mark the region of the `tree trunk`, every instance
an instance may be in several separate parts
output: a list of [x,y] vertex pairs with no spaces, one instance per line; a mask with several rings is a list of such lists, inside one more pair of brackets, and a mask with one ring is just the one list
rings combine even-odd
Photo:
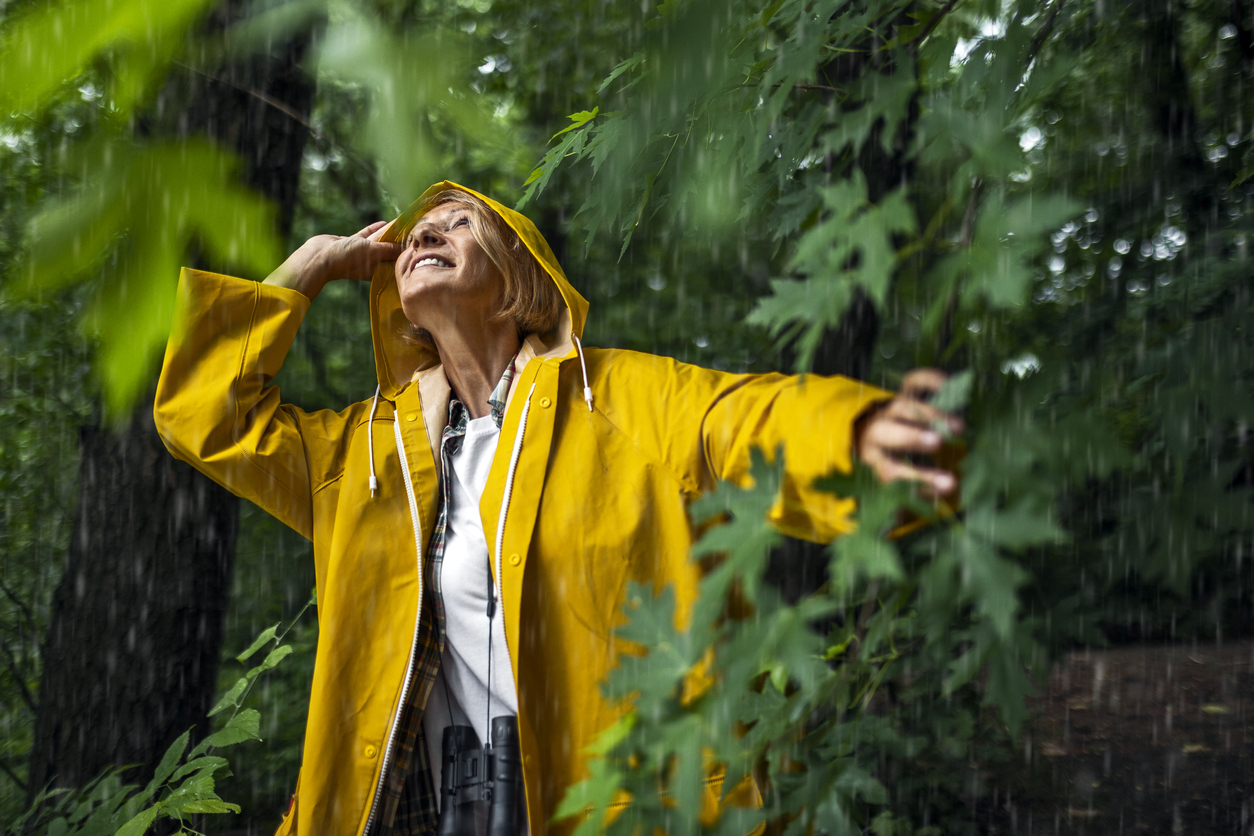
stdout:
[[[864,380],[870,373],[872,355],[879,332],[879,315],[871,301],[859,288],[837,327],[824,333],[815,352],[810,371],[824,375],[841,375]],[[907,118],[899,125],[889,150],[885,151],[881,139],[884,122],[877,123],[857,155],[847,164],[860,170],[867,184],[868,201],[878,203],[888,192],[907,181],[911,167],[907,154],[918,113],[917,95],[910,102]],[[825,545],[789,538],[770,555],[766,578],[777,586],[788,601],[794,602],[818,589],[827,579],[828,554]],[[894,68],[878,49],[876,34],[872,31],[861,49],[839,55],[821,68],[817,77],[838,89],[850,87],[866,73],[890,73]],[[901,10],[897,25],[907,25],[914,22],[908,15],[914,8]],[[824,164],[832,171],[838,161],[830,154]],[[792,357],[787,355],[788,365],[792,365]]]
[[[202,735],[208,727],[206,715],[215,691],[239,515],[237,499],[167,453],[155,432],[149,399],[120,432],[89,425],[81,431],[80,497],[65,572],[52,600],[30,764],[28,800],[46,785],[78,787],[112,766],[140,764],[127,780],[145,782],[168,745],[193,724]],[[136,127],[141,135],[207,136],[243,157],[247,182],[277,204],[280,237],[290,234],[315,86],[299,67],[312,39],[307,32],[260,55],[244,58],[213,72],[178,71],[168,80],[151,116]],[[230,2],[219,9],[209,27],[218,30],[237,17],[242,7]]]
[[222,634],[222,619],[236,539],[239,501],[169,455],[154,430],[150,403],[138,410],[122,434],[90,425],[80,431],[80,497],[65,572],[51,603],[28,792],[35,793],[50,780],[57,786],[80,787],[108,767],[131,763],[154,765],[172,740],[193,724],[202,728],[214,691]]

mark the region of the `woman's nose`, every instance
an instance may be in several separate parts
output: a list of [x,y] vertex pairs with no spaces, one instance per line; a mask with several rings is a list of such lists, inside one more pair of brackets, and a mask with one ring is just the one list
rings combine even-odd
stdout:
[[429,227],[421,230],[412,238],[415,247],[432,246],[441,244],[444,239],[434,228]]

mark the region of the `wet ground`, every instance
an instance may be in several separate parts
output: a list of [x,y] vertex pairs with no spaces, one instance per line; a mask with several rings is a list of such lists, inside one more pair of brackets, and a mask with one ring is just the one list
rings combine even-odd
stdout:
[[1035,718],[1024,737],[1020,763],[991,780],[996,794],[982,803],[984,832],[1002,834],[1230,834],[1254,836],[1254,641],[1214,645],[1153,646],[1073,653],[1060,664],[1034,702]]

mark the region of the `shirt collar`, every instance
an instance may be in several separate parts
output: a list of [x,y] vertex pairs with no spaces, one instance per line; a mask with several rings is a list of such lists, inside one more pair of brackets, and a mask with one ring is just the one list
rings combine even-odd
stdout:
[[[506,404],[511,387],[516,374],[516,365],[518,354],[517,352],[507,366],[502,376],[488,399],[493,421],[498,429],[502,427]],[[454,392],[450,397],[449,409],[450,425],[455,423],[458,416],[457,411],[466,409]]]

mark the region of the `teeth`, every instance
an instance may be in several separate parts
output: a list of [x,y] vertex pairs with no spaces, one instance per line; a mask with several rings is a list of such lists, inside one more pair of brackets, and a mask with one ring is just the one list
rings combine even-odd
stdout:
[[415,266],[416,267],[431,266],[444,267],[446,268],[452,266],[438,257],[428,257],[419,261]]

